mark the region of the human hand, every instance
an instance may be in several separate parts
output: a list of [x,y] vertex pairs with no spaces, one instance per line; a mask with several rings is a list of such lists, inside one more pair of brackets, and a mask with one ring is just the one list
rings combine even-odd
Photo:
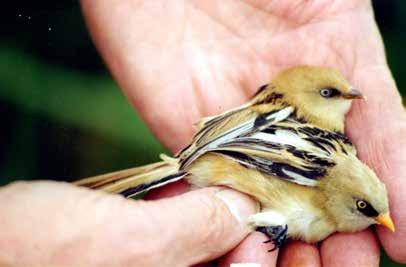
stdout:
[[53,182],[19,182],[0,188],[0,223],[1,227],[0,240],[0,266],[7,266],[128,266],[187,266],[216,258],[230,250],[240,242],[249,231],[244,220],[249,215],[254,213],[256,206],[254,201],[240,193],[225,188],[207,188],[193,191],[173,198],[154,201],[131,201],[117,195],[75,187],[73,185]]
[[[83,9],[95,42],[119,84],[159,139],[174,152],[189,142],[193,133],[192,124],[201,117],[219,113],[246,101],[259,86],[267,82],[278,72],[287,67],[304,64],[327,66],[340,70],[369,101],[355,103],[346,123],[347,133],[358,148],[360,158],[373,167],[388,189],[392,214],[396,227],[396,233],[392,234],[378,226],[378,237],[387,252],[395,261],[406,262],[406,251],[398,249],[406,246],[406,212],[402,204],[406,202],[406,198],[401,192],[406,190],[406,183],[402,178],[401,167],[406,165],[406,116],[397,90],[387,65],[381,40],[374,19],[370,1],[363,0],[341,1],[316,0],[312,1],[229,1],[220,3],[216,1],[138,1],[132,0],[110,1],[98,1],[82,0]],[[379,252],[378,242],[371,230],[354,234],[336,234],[324,241],[320,247],[294,242],[286,246],[279,260],[281,267],[306,263],[316,266],[378,266]],[[266,248],[262,243],[263,237],[255,233],[222,260],[223,264],[240,261],[255,261],[267,266],[274,266],[276,253],[263,254]],[[159,191],[155,197],[173,193]]]

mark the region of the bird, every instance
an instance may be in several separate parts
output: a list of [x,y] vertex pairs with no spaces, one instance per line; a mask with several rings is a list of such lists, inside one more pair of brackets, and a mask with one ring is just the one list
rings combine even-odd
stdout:
[[195,124],[197,129],[190,144],[173,156],[161,155],[162,162],[83,179],[74,183],[77,185],[132,197],[158,187],[184,179],[197,187],[216,186],[225,186],[249,195],[260,204],[260,211],[248,217],[248,223],[252,228],[265,234],[274,245],[272,251],[282,246],[288,238],[300,240],[310,243],[319,242],[335,232],[353,232],[360,231],[374,224],[379,224],[393,231],[396,229],[390,216],[387,190],[374,171],[357,158],[356,149],[344,132],[345,117],[351,106],[352,100],[364,98],[362,93],[351,86],[341,73],[331,68],[307,65],[288,68],[275,76],[268,84],[261,86],[247,103],[218,115],[203,118]]

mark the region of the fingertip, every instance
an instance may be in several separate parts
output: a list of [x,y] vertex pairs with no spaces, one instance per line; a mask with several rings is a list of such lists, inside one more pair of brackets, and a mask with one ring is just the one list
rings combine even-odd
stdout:
[[259,206],[253,199],[246,195],[237,191],[223,188],[222,188],[216,192],[215,196],[221,200],[227,206],[228,210],[246,231],[250,231],[251,230],[248,226],[247,220],[249,216],[253,214],[259,210]]
[[387,255],[393,260],[399,263],[406,263],[406,250],[400,248],[406,247],[406,236],[404,233],[403,229],[406,229],[406,227],[402,226],[395,222],[396,228],[396,232],[392,232],[389,230],[381,226],[376,226],[376,230],[380,241]]
[[[395,232],[392,232],[388,229],[384,227],[379,225],[375,226],[377,234],[382,245],[385,251],[390,258],[395,261],[401,263],[406,263],[406,249],[398,249],[406,247],[406,214],[403,208],[403,204],[406,200],[406,197],[402,194],[390,194],[391,204],[391,216],[393,220],[395,228]],[[402,185],[398,185],[397,188],[401,188]],[[397,192],[403,192],[400,190],[396,189]]]
[[327,238],[322,244],[320,248],[321,253],[322,265],[327,267],[344,266],[361,266],[366,267],[371,266],[379,266],[380,256],[380,251],[377,239],[372,231],[369,229],[364,231],[355,233],[337,233]]
[[298,241],[289,241],[281,250],[279,255],[278,262],[278,267],[293,267],[298,266],[317,267],[321,267],[321,261],[319,252],[318,248],[314,245],[308,244],[304,242]]

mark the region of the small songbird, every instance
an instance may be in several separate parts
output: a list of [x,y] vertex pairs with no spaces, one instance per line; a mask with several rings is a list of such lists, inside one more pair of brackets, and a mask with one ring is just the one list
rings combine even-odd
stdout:
[[183,179],[195,185],[203,187],[217,185],[230,187],[251,196],[261,204],[261,211],[249,217],[249,223],[257,230],[266,234],[275,245],[274,249],[281,246],[287,237],[303,240],[310,243],[318,242],[334,232],[352,232],[362,230],[373,224],[380,224],[394,231],[394,226],[389,214],[387,193],[384,185],[370,168],[356,157],[356,150],[344,133],[344,119],[353,99],[362,98],[362,94],[353,88],[337,71],[327,68],[308,66],[301,66],[285,70],[274,78],[268,85],[262,86],[248,103],[219,115],[205,118],[196,124],[198,129],[189,145],[173,157],[163,155],[161,162],[145,166],[80,180],[75,184],[114,193],[119,193],[128,197]]

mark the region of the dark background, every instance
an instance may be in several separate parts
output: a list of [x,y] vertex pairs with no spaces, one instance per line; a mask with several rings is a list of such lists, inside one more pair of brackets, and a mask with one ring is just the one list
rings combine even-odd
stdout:
[[[155,161],[164,149],[137,116],[109,75],[90,39],[83,20],[78,2],[70,0],[20,1],[8,2],[9,7],[2,7],[0,14],[0,101],[1,126],[0,133],[0,185],[19,179],[40,179],[69,180],[73,178],[84,177]],[[376,18],[384,39],[389,63],[400,90],[406,93],[406,72],[402,65],[406,58],[406,19],[406,1],[374,0]],[[381,266],[399,266],[389,262],[385,256]]]

